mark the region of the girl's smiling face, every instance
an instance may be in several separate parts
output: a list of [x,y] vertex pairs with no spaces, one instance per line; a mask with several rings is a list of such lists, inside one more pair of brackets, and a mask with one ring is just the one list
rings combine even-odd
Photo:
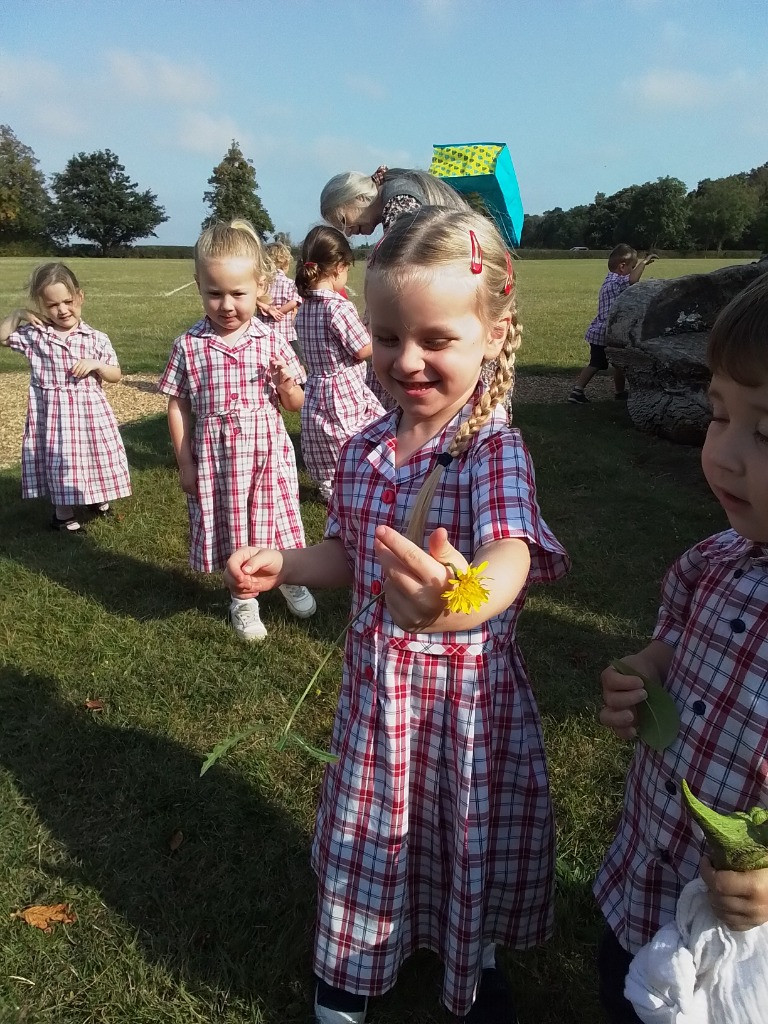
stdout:
[[470,398],[477,384],[482,363],[499,355],[509,326],[509,316],[489,328],[480,317],[477,280],[462,267],[447,267],[435,272],[421,272],[415,277],[396,278],[394,285],[372,270],[366,280],[366,294],[373,344],[373,364],[377,377],[403,409],[403,425],[429,421],[438,430],[453,418]]
[[67,331],[73,329],[80,321],[84,296],[82,290],[72,293],[64,283],[57,283],[48,285],[43,289],[38,301],[45,318],[57,329]]
[[195,277],[205,312],[217,332],[223,337],[235,334],[248,323],[254,314],[262,283],[255,277],[253,261],[246,258],[229,258],[217,260],[201,260]]

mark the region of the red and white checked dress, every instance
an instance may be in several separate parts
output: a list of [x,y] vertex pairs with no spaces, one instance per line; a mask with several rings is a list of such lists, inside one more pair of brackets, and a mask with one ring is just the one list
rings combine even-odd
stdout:
[[320,483],[333,481],[341,448],[348,439],[386,411],[366,385],[366,362],[355,359],[355,354],[370,345],[370,337],[353,304],[332,290],[321,289],[310,292],[297,316],[297,330],[308,373],[304,404],[301,413],[301,443],[303,460],[311,477]]
[[[507,611],[470,632],[407,634],[392,622],[382,599],[347,634],[343,678],[331,745],[340,760],[326,769],[312,853],[319,889],[314,965],[317,974],[332,986],[358,994],[379,995],[393,986],[404,958],[421,947],[436,951],[445,966],[443,999],[448,1010],[461,1016],[469,1011],[481,969],[483,944],[493,941],[524,948],[548,938],[552,927],[554,842],[546,763],[536,705],[515,636],[515,622],[525,600],[527,585]],[[451,542],[470,560],[481,546],[505,538],[525,538],[531,549],[530,583],[557,579],[567,571],[568,557],[539,515],[531,461],[519,434],[505,426],[505,413],[499,409],[474,439],[467,453],[447,468],[435,494],[424,535],[445,526]],[[401,468],[395,466],[397,412],[381,419],[350,440],[342,452],[325,537],[340,538],[354,574],[353,616],[381,589],[381,568],[374,555],[374,530],[383,523],[403,532],[424,478],[469,411],[470,406]]]
[[188,495],[190,526],[190,566],[197,571],[212,572],[222,569],[231,553],[239,547],[250,545],[282,549],[304,547],[305,540],[299,505],[298,480],[294,450],[279,411],[277,392],[268,369],[271,357],[283,359],[289,373],[302,383],[305,376],[290,346],[254,317],[243,335],[230,344],[217,334],[206,317],[175,340],[168,363],[158,386],[166,395],[190,399],[195,419],[193,449],[198,475],[196,496]]
[[[303,300],[299,294],[295,284],[281,269],[277,271],[270,290],[270,298],[272,305],[278,308],[291,301],[296,301],[301,306]],[[259,320],[265,324],[274,332],[276,337],[285,340],[294,349],[296,341],[295,313],[288,313],[282,320],[277,321],[258,310],[256,314]]]
[[665,685],[677,706],[682,721],[678,738],[661,753],[638,741],[627,779],[623,812],[616,836],[597,877],[594,890],[602,912],[621,945],[633,954],[674,918],[677,901],[683,887],[697,876],[705,846],[699,831],[696,835],[682,801],[679,782],[685,778],[696,796],[722,814],[748,810],[757,805],[768,806],[768,545],[757,546],[731,529],[702,541],[684,554],[670,569],[662,587],[662,603],[653,637],[675,648]]
[[63,340],[51,326],[26,325],[9,336],[8,346],[28,358],[31,371],[27,417],[22,447],[22,498],[50,497],[52,504],[66,506],[99,504],[130,495],[131,487],[126,454],[115,415],[105,396],[101,379],[92,374],[78,380],[71,373],[72,367],[81,359],[94,359],[111,366],[119,366],[117,357],[108,337],[81,321]]

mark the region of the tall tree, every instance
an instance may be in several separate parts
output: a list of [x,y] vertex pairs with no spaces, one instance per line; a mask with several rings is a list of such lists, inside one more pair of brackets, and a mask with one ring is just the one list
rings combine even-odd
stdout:
[[32,149],[20,141],[8,125],[0,125],[0,240],[36,239],[44,235],[50,211],[50,199],[45,189],[44,176],[38,167],[38,162]]
[[707,249],[714,243],[719,253],[727,240],[737,242],[756,215],[759,203],[757,192],[746,180],[746,175],[740,174],[713,180],[707,179],[700,182],[697,188],[689,197],[692,232],[697,242]]
[[140,192],[136,183],[130,180],[117,156],[108,149],[87,154],[83,152],[70,158],[63,172],[52,175],[52,190],[56,198],[53,219],[55,234],[66,238],[73,234],[99,245],[103,256],[115,249],[132,244],[136,240],[155,234],[155,228],[168,219],[162,206],[158,205],[156,195],[149,190]]
[[264,241],[266,234],[274,230],[273,223],[258,194],[258,187],[253,161],[245,158],[238,143],[234,139],[222,161],[215,167],[211,176],[207,182],[212,188],[204,193],[204,200],[212,211],[203,223],[203,229],[218,220],[227,221],[240,218],[248,220]]
[[642,248],[677,248],[686,245],[689,209],[687,201],[687,186],[679,179],[668,176],[658,178],[656,182],[647,182],[637,187],[624,217],[621,230],[635,247]]

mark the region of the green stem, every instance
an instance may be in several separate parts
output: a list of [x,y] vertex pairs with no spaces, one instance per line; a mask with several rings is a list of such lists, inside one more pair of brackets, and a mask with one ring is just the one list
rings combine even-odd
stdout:
[[322,660],[297,702],[281,733],[276,745],[277,750],[284,749],[287,737],[297,714],[319,677],[328,661],[352,625],[377,601],[382,597],[382,591],[365,604],[356,615],[347,622],[339,635],[335,639],[331,648]]

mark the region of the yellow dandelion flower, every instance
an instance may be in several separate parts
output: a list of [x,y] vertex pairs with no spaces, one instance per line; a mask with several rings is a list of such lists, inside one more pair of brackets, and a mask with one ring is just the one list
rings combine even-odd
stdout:
[[448,611],[466,614],[479,610],[489,599],[489,590],[484,584],[484,580],[481,575],[489,563],[485,561],[476,567],[470,564],[465,571],[459,571],[452,564],[448,566],[454,574],[448,582],[452,589],[440,594],[446,602]]

